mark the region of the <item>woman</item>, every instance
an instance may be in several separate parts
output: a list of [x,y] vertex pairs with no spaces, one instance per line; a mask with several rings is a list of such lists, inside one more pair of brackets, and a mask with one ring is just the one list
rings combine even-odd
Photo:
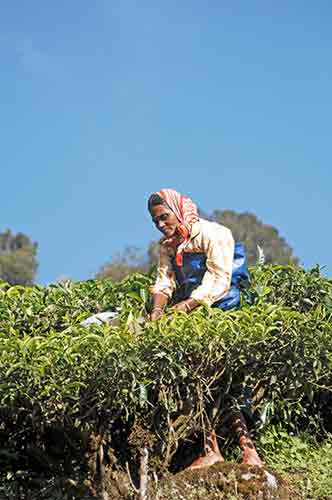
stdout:
[[[240,294],[238,286],[241,280],[248,277],[243,248],[240,244],[235,245],[231,231],[222,225],[200,218],[196,206],[191,199],[171,189],[164,189],[151,195],[148,201],[148,208],[155,226],[163,233],[160,243],[160,256],[156,282],[151,289],[153,296],[153,305],[150,319],[155,320],[161,316],[166,305],[171,301],[175,310],[188,313],[203,304],[225,310],[240,306]],[[231,411],[227,418],[229,427],[237,436],[242,452],[242,462],[251,465],[263,465],[248,434],[244,419],[238,411]],[[205,453],[193,462],[189,468],[197,468],[209,465],[223,460],[218,445],[215,433],[213,432],[206,438]]]
[[196,205],[187,197],[171,189],[165,189],[151,195],[148,202],[148,207],[154,223],[164,236],[160,241],[160,260],[158,268],[156,284],[152,287],[153,301],[152,319],[156,319],[161,315],[166,304],[172,299],[175,309],[185,312],[189,312],[202,304],[219,308],[224,310],[240,307],[240,292],[238,287],[241,280],[246,280],[248,276],[243,245],[239,243],[235,245],[231,231],[222,225],[199,218]]

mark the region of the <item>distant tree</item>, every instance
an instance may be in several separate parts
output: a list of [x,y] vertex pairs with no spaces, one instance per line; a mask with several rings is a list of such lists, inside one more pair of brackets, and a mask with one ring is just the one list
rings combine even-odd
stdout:
[[144,273],[148,271],[149,267],[146,261],[145,257],[142,256],[138,248],[130,246],[125,249],[123,253],[119,253],[114,256],[111,261],[103,265],[99,270],[96,275],[96,279],[101,279],[108,278],[116,282],[120,281],[126,277],[126,276],[135,272],[139,272]]
[[37,243],[32,242],[29,237],[22,233],[13,234],[10,230],[7,230],[0,234],[0,279],[5,281],[13,285],[32,285],[36,275],[38,264],[36,256],[37,252]]
[[257,245],[263,248],[266,263],[286,265],[290,263],[298,264],[299,260],[293,253],[292,249],[282,236],[280,236],[278,230],[271,225],[265,224],[258,219],[256,215],[249,213],[238,213],[232,210],[215,210],[209,220],[214,220],[230,229],[232,231],[235,241],[240,241],[244,243],[247,249],[248,261],[250,265],[254,265],[257,258]]
[[148,248],[148,265],[151,269],[151,267],[156,267],[158,263],[159,257],[159,241],[151,241]]

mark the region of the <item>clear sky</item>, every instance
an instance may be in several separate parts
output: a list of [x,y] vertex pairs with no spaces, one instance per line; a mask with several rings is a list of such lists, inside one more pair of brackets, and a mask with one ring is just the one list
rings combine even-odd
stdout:
[[65,275],[77,280],[91,278],[101,265],[130,244],[145,250],[150,240],[160,238],[146,211],[146,201],[149,194],[163,187],[172,187],[192,197],[205,212],[226,208],[255,213],[263,222],[274,225],[291,246],[306,268],[319,263],[328,275],[332,274],[331,192],[332,188],[331,152],[332,144],[332,0],[225,1],[221,0],[93,0],[29,0],[2,0],[0,8],[1,26],[0,44],[1,84],[0,98],[1,142],[0,152],[1,190],[0,232],[6,228],[26,233],[39,244],[39,283],[48,283]]

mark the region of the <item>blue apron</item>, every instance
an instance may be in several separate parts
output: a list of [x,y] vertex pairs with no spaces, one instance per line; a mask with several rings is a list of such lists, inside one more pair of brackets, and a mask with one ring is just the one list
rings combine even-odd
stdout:
[[[181,267],[176,265],[175,258],[172,259],[172,266],[176,276],[177,286],[174,296],[174,302],[176,303],[189,298],[191,294],[201,283],[206,270],[206,255],[202,253],[183,253],[183,264]],[[241,243],[235,243],[231,284],[230,288],[226,295],[211,306],[224,310],[239,308],[240,304],[240,288],[241,282],[249,280],[249,274],[248,270],[245,246]]]

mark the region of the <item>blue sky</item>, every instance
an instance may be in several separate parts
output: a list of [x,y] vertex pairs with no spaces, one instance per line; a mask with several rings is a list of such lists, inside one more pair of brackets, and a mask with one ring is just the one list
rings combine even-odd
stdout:
[[261,1],[185,0],[180,1],[76,0],[56,2],[5,0],[0,5],[1,24],[0,45],[1,79],[0,105],[2,126],[0,155],[1,189],[0,230],[23,231],[39,244],[39,283],[48,283],[65,275],[77,280],[91,278],[101,265],[130,244],[145,249],[150,241],[159,237],[145,210],[148,194],[163,187],[172,187],[192,197],[205,212],[227,208],[255,213],[263,222],[274,225],[293,248],[305,268],[320,263],[328,275],[332,274],[331,188],[332,108],[332,3],[328,0]]

